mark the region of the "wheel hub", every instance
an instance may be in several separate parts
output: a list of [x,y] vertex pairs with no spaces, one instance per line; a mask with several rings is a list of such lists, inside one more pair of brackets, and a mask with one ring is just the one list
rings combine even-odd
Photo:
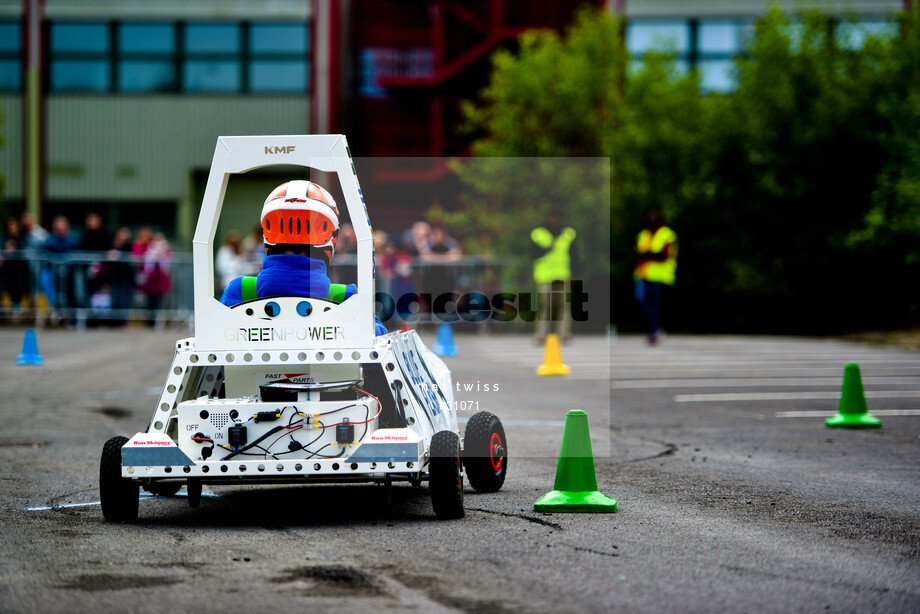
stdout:
[[490,458],[492,466],[495,471],[499,471],[501,470],[505,454],[505,450],[502,444],[501,438],[497,433],[493,433],[490,442]]

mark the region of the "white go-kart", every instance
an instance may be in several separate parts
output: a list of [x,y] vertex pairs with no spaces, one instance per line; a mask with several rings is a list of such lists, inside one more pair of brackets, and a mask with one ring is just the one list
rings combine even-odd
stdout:
[[[185,485],[190,506],[199,506],[204,485],[273,483],[373,482],[390,487],[394,481],[427,482],[437,518],[463,517],[464,475],[476,491],[494,492],[502,488],[508,465],[506,437],[499,418],[485,411],[471,417],[460,439],[450,372],[413,331],[374,336],[374,258],[371,225],[344,135],[284,136],[219,137],[193,242],[195,321],[195,336],[178,341],[175,356],[148,428],[130,438],[113,436],[104,446],[99,469],[102,512],[107,521],[132,522],[138,518],[140,488],[158,495],[174,495]],[[357,239],[357,294],[341,302],[316,297],[280,296],[254,299],[229,308],[214,298],[213,241],[230,175],[278,164],[304,166],[337,177]]]

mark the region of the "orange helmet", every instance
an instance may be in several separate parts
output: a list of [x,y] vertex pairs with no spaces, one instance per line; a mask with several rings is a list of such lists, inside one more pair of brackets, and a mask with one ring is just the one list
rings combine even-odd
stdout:
[[283,184],[274,189],[264,202],[261,217],[261,223],[265,245],[270,246],[282,244],[307,245],[322,251],[328,265],[333,256],[339,228],[339,215],[334,199],[324,188],[312,182],[303,180],[295,180]]

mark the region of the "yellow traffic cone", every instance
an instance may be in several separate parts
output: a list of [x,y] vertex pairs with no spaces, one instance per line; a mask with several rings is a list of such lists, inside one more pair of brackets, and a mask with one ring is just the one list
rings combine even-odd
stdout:
[[537,368],[536,373],[540,376],[564,376],[570,374],[570,368],[562,362],[562,358],[559,337],[555,334],[547,334],[545,342],[545,348],[543,364]]

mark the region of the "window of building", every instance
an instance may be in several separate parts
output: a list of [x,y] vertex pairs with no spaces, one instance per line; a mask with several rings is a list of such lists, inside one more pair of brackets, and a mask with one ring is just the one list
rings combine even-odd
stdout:
[[898,26],[894,21],[869,20],[855,23],[840,23],[835,31],[836,41],[841,48],[851,51],[861,50],[869,37],[885,39],[896,37],[898,33]]
[[308,34],[306,26],[301,24],[253,24],[250,29],[250,51],[254,54],[279,54],[304,56],[308,50]]
[[674,53],[675,58],[675,67],[679,73],[684,74],[689,71],[691,64],[690,52],[691,48],[691,32],[690,23],[686,21],[662,20],[635,20],[627,23],[626,34],[626,47],[632,57],[629,64],[628,70],[633,73],[642,69],[644,55],[653,51]]
[[704,59],[700,59],[697,66],[700,78],[700,87],[703,91],[710,92],[727,92],[733,90],[737,87],[737,82],[734,70],[735,68],[734,61],[730,59],[717,59],[708,58]]
[[682,21],[650,20],[636,20],[627,24],[626,41],[628,51],[635,56],[640,56],[650,51],[659,50],[673,51],[679,57],[688,55],[690,48],[690,22]]
[[144,92],[171,91],[177,88],[176,60],[177,46],[177,33],[174,25],[161,23],[121,23],[117,28],[118,46],[118,90],[128,92]]
[[249,29],[249,38],[248,42],[249,58],[247,68],[249,92],[303,92],[309,88],[308,60],[309,46],[308,28],[303,24],[252,24]]
[[52,23],[50,27],[49,46],[51,61],[49,83],[51,91],[105,91],[111,89],[111,46],[109,25],[102,23]]
[[740,24],[725,21],[709,22],[704,21],[698,25],[698,48],[701,54],[735,54],[741,50],[740,37]]
[[[48,48],[50,61],[49,82],[51,92],[118,92],[140,93],[167,92],[210,93],[261,93],[265,92],[304,93],[309,90],[309,32],[307,24],[226,22],[214,23],[184,22],[52,22],[49,27]],[[17,55],[5,51],[6,42],[13,38],[0,22],[0,89],[21,86],[17,59],[20,41],[8,43]]]
[[0,91],[21,91],[22,87],[21,59],[20,55],[22,42],[21,37],[21,27],[19,22],[0,21]]
[[635,20],[627,24],[627,48],[632,56],[630,70],[640,70],[643,56],[650,51],[674,52],[677,71],[686,72],[694,68],[699,72],[701,90],[708,92],[727,92],[737,87],[733,58],[748,49],[753,33],[753,26],[749,21],[737,20],[703,20],[690,19],[681,21],[667,20]]
[[182,69],[182,89],[189,92],[209,91],[214,92],[234,92],[242,90],[242,28],[240,24],[220,23],[222,24],[188,24],[185,28],[183,40],[183,50],[185,58]]
[[359,52],[357,65],[357,91],[359,96],[368,97],[385,97],[387,93],[386,89],[381,85],[380,80],[387,77],[410,78],[422,79],[430,77],[434,74],[435,62],[433,49],[429,47],[395,48],[389,47],[369,47],[363,49]]
[[695,61],[699,72],[701,89],[706,92],[726,92],[737,88],[737,80],[734,70],[733,58],[749,49],[753,34],[753,24],[745,21],[714,20],[697,22],[695,30]]

